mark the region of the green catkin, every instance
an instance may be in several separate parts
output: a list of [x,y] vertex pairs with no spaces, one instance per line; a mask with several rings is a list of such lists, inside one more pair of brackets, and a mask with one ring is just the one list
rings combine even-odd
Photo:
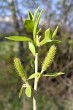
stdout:
[[49,50],[46,57],[45,58],[45,59],[42,65],[42,72],[41,70],[42,74],[51,64],[52,63],[56,53],[56,47],[53,45],[52,45]]
[[19,58],[14,58],[14,65],[19,75],[22,79],[25,83],[27,79],[27,76],[24,70]]

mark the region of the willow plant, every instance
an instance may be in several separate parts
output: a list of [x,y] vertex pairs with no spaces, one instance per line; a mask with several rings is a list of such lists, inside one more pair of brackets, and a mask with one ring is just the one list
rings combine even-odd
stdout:
[[[54,77],[64,74],[63,72],[48,73],[44,74],[44,71],[48,70],[46,69],[49,68],[53,61],[56,53],[57,48],[56,48],[55,44],[62,42],[59,40],[55,40],[55,37],[58,29],[58,25],[54,31],[53,31],[49,28],[45,31],[44,36],[45,37],[41,40],[39,33],[40,33],[41,29],[40,30],[38,26],[39,24],[39,23],[43,10],[40,11],[39,8],[40,7],[38,7],[33,15],[30,10],[29,12],[28,10],[28,18],[26,20],[25,19],[23,23],[25,28],[31,32],[33,36],[33,38],[32,39],[28,37],[24,36],[14,36],[6,37],[7,39],[16,41],[20,41],[27,42],[29,46],[29,50],[30,50],[33,56],[34,59],[35,57],[35,69],[34,73],[33,73],[29,76],[27,76],[27,74],[21,63],[20,59],[18,58],[14,58],[14,65],[17,71],[19,76],[20,76],[24,83],[22,84],[19,94],[19,98],[22,94],[23,88],[25,88],[25,93],[27,97],[33,97],[33,110],[37,110],[37,103],[35,95],[35,91],[37,94],[37,89],[38,83],[40,78],[44,76],[44,77],[46,76],[50,77]],[[45,58],[42,63],[41,67],[41,71],[39,73],[38,68],[38,51],[39,47],[42,48],[40,47],[44,45],[48,43],[49,44],[50,42],[51,46]],[[33,86],[29,83],[30,81],[28,80],[31,80],[34,79],[34,88],[31,87]]]

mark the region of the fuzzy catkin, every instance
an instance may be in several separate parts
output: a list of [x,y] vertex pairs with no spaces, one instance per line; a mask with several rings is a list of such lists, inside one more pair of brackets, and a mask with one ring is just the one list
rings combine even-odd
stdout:
[[24,70],[24,68],[23,68],[19,58],[14,58],[14,65],[19,75],[22,79],[25,83],[26,82],[27,76]]
[[46,57],[45,58],[45,59],[42,65],[42,72],[44,72],[51,64],[52,63],[56,53],[56,46],[54,45],[52,45],[49,50]]

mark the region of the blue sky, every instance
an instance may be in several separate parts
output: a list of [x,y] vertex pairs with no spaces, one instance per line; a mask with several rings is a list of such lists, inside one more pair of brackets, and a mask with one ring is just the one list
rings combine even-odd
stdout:
[[[28,1],[28,3],[26,2],[24,3],[24,1],[26,1],[26,0],[17,0],[19,8],[22,14],[27,14],[28,8],[27,7],[28,4],[30,4],[30,7],[32,5],[31,0]],[[5,1],[3,2],[3,0],[0,0],[0,15],[3,16],[6,14],[7,16],[11,15],[11,12],[10,9],[7,8],[7,9],[5,8],[2,10],[2,7],[8,6],[7,0],[6,2]],[[44,4],[41,4],[40,0],[35,0],[35,2],[36,4],[39,4],[40,8],[43,8],[44,9]],[[55,4],[57,2],[57,0],[53,0],[52,7],[53,10],[55,10]],[[23,2],[23,5],[20,3]],[[36,9],[36,6],[35,9]],[[23,6],[24,5],[24,6]]]

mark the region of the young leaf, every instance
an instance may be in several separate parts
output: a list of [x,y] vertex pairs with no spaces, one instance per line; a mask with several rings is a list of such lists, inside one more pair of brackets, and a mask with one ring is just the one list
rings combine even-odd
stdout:
[[24,23],[24,27],[31,32],[33,32],[34,26],[34,21],[30,20],[25,20]]
[[38,7],[35,12],[33,17],[33,21],[35,21],[36,20],[39,9],[39,7]]
[[55,77],[61,75],[65,74],[62,72],[57,72],[59,73],[54,73],[44,74],[43,76]]
[[42,69],[41,73],[43,73],[51,64],[52,63],[56,53],[56,48],[53,44],[53,46],[51,46],[48,53],[47,52],[47,56],[46,56],[44,61],[42,65]]
[[47,40],[51,40],[52,38],[52,30],[50,28],[46,30],[45,33],[45,39]]
[[27,37],[21,36],[11,36],[9,37],[4,37],[7,39],[17,41],[31,41],[33,40]]
[[52,42],[52,30],[50,28],[46,30],[45,33],[45,37],[40,43],[40,45],[43,45],[48,42]]
[[55,43],[61,43],[63,41],[59,40],[53,40],[50,42]]
[[35,53],[35,47],[33,43],[31,42],[29,42],[29,49],[34,56],[35,56],[36,51]]
[[42,12],[40,12],[36,21],[34,25],[33,34],[33,38],[35,45],[36,43],[36,38],[37,30],[40,18],[42,14],[43,10],[40,11]]
[[30,85],[28,85],[25,90],[25,93],[27,97],[31,97],[32,93],[32,89]]
[[55,40],[53,39],[55,36],[57,32],[58,28],[58,25],[54,32],[52,32],[52,30],[50,28],[45,31],[45,38],[39,43],[40,45],[41,46],[47,43],[51,43],[49,42],[54,43],[61,43],[61,41],[59,40]]
[[14,58],[14,65],[16,69],[17,70],[19,75],[22,79],[25,83],[27,79],[27,74],[26,74],[22,65],[19,59],[20,58]]
[[48,40],[44,39],[38,44],[41,46],[47,43],[61,43],[61,41],[59,40]]
[[29,20],[33,20],[33,15],[29,10],[28,12],[28,18]]
[[45,38],[39,43],[40,45],[41,46],[49,42],[52,42],[52,40],[46,40]]
[[23,90],[23,84],[22,86],[19,93],[19,99],[21,97]]
[[33,74],[29,76],[28,80],[31,79],[32,79],[40,75],[42,73],[36,72],[38,73],[33,73]]
[[53,33],[52,38],[54,38],[56,36],[59,26],[58,28],[58,25]]

